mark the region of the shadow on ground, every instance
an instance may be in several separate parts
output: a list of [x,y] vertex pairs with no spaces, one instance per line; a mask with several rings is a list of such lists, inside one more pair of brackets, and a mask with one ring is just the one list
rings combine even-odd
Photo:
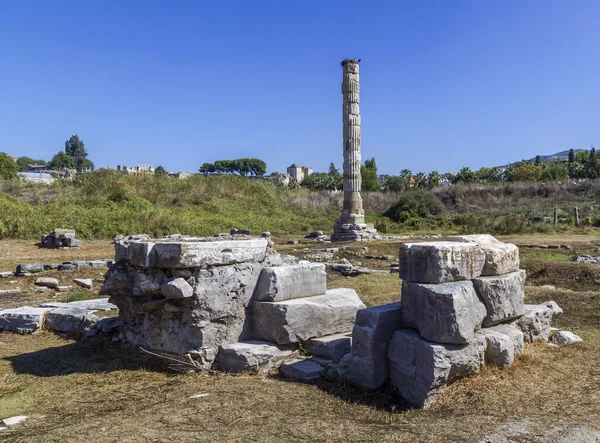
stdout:
[[77,373],[91,373],[108,372],[120,370],[133,370],[142,369],[154,371],[169,371],[165,363],[155,358],[139,354],[134,350],[123,349],[117,344],[104,342],[99,340],[71,343],[67,345],[47,348],[32,352],[2,358],[10,362],[15,373],[20,374],[28,374],[40,377],[48,377],[59,376]]

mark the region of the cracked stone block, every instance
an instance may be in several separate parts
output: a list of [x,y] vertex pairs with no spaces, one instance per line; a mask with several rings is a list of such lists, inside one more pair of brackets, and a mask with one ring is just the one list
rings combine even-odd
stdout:
[[552,336],[552,340],[562,344],[567,345],[583,342],[583,339],[577,335],[569,331],[556,331]]
[[517,318],[525,313],[524,296],[524,289],[526,274],[524,270],[520,270],[512,273],[491,277],[482,277],[474,279],[473,283],[476,293],[486,306],[487,314],[483,321],[483,327],[491,326]]
[[35,284],[35,285],[45,287],[51,288],[55,288],[58,287],[59,283],[58,279],[54,278],[46,277],[40,277],[36,279]]
[[422,284],[403,281],[401,308],[403,322],[408,327],[418,330],[422,337],[427,340],[440,343],[455,344],[467,344],[475,337],[475,331],[479,329],[486,314],[486,308],[477,296],[472,283],[467,281],[438,284]]
[[332,361],[336,363],[340,361],[343,356],[350,353],[352,344],[352,334],[348,332],[344,333],[336,334],[310,339],[306,341],[303,345],[311,355]]
[[95,311],[79,308],[68,307],[55,309],[47,313],[46,318],[45,328],[51,331],[63,333],[75,336],[80,336],[93,327],[99,319],[94,313]]
[[538,341],[548,341],[551,328],[551,323],[553,312],[551,308],[549,308],[543,304],[539,305],[524,305],[525,313],[519,318],[511,323],[509,323],[522,331],[524,335],[524,343],[529,344]]
[[220,346],[217,358],[217,368],[225,372],[232,372],[237,373],[247,371],[259,371],[266,373],[276,370],[283,364],[285,360],[291,357],[295,352],[293,348],[289,346],[279,346],[275,344],[263,341],[253,340],[251,341],[234,343]]
[[508,368],[513,364],[516,357],[522,352],[524,345],[524,337],[522,331],[513,326],[505,325],[500,325],[488,328],[484,328],[480,331],[486,339],[487,345],[485,355],[486,362],[497,366],[501,368]]
[[308,382],[316,380],[322,377],[326,372],[326,368],[320,364],[309,359],[296,359],[294,360],[288,361],[282,364],[280,368],[280,372],[284,377],[300,381],[306,381]]
[[399,265],[399,273],[402,280],[413,282],[438,284],[457,281],[470,280],[481,275],[485,262],[485,254],[479,245],[475,243],[445,242],[427,242],[423,243],[405,243],[400,246]]
[[4,331],[20,333],[31,333],[39,329],[43,325],[46,313],[51,310],[50,308],[36,307],[30,307],[26,306],[17,308],[0,311],[0,331]]
[[440,391],[449,384],[463,377],[475,374],[481,371],[484,365],[486,342],[485,337],[481,334],[477,334],[470,344],[464,345],[455,345],[435,343],[423,339],[416,331],[409,329],[403,329],[395,332],[389,346],[390,376],[390,384],[408,403],[415,407],[422,408],[430,406],[436,399]]
[[478,244],[482,249],[485,255],[485,264],[482,272],[482,276],[492,276],[505,274],[518,271],[520,264],[519,251],[517,245],[501,242],[491,235],[485,234],[451,236],[446,239],[449,241],[464,242],[472,242]]
[[315,263],[302,264],[264,268],[261,273],[255,291],[255,299],[258,301],[265,301],[274,302],[325,294],[326,290],[326,274],[324,265]]
[[350,353],[342,358],[338,366],[338,374],[340,378],[347,382],[366,390],[374,390],[385,384],[389,375],[389,362],[387,356],[384,358],[369,359]]
[[280,344],[287,344],[300,342],[313,338],[345,332],[353,327],[357,311],[365,307],[354,290],[342,288],[329,290],[323,295],[283,301],[279,302],[254,302],[253,325],[254,339],[263,340]]

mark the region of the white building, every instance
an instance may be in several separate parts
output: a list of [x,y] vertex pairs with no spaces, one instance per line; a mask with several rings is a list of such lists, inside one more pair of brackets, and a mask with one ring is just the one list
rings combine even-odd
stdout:
[[313,174],[313,169],[309,167],[299,165],[295,163],[287,168],[287,173],[298,182],[302,182],[305,178]]

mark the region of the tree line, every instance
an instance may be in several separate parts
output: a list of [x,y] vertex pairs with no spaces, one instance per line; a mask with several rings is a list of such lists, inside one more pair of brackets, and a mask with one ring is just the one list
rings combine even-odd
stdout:
[[199,169],[200,173],[206,176],[210,174],[238,174],[242,176],[246,176],[250,175],[257,176],[263,176],[266,172],[267,167],[265,162],[259,159],[253,158],[239,158],[241,159],[229,160],[218,160],[213,163],[203,163]]

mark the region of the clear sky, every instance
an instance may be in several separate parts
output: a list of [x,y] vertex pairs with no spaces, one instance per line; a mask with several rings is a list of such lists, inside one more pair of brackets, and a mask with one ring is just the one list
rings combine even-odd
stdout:
[[73,133],[81,136],[96,166],[136,165],[140,161],[163,166],[168,170],[196,172],[201,163],[241,157],[257,157],[267,161],[268,171],[282,171],[294,161],[325,172],[330,162],[342,165],[341,89],[341,60],[348,57],[361,58],[362,159],[375,156],[380,173],[398,174],[400,169],[454,171],[465,165],[477,169],[573,148],[586,148],[599,141],[600,63],[600,1],[529,0],[351,1],[324,0],[154,1],[0,1],[0,150],[13,155],[50,159]]

